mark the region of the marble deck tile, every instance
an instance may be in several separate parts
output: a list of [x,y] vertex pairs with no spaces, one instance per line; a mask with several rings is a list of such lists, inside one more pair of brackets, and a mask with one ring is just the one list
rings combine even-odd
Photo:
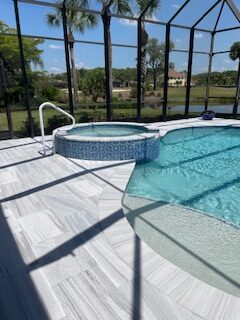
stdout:
[[[33,246],[33,250],[36,258],[30,262],[36,261],[36,269],[40,268],[44,273],[48,281],[51,286],[56,284],[64,280],[69,277],[73,276],[86,269],[86,265],[82,264],[79,264],[74,251],[69,251],[67,254],[66,251],[61,250],[57,250],[60,245],[71,239],[71,235],[68,237],[65,236],[62,242],[57,241],[57,237],[53,239],[47,240],[41,243],[38,243]],[[82,261],[88,262],[87,258],[87,254],[83,255],[78,252],[79,259],[83,257]],[[44,257],[43,263],[42,261],[41,257]]]
[[195,315],[188,310],[178,305],[170,298],[165,295],[161,293],[153,287],[152,287],[141,275],[135,278],[135,286],[139,287],[138,291],[134,288],[134,284],[133,282],[123,286],[120,289],[128,299],[131,304],[131,319],[156,320],[200,320],[201,318]]
[[[91,235],[93,236],[98,234],[99,230],[98,225],[97,226],[98,221],[94,215],[89,214],[88,211],[79,209],[79,213],[70,215],[65,217],[63,222],[62,223],[64,224],[65,230],[70,232],[74,235],[79,235],[83,237],[84,239],[84,236],[87,237]],[[92,225],[89,224],[92,223]]]
[[4,216],[7,221],[9,228],[13,234],[22,231],[22,230],[14,214],[14,210],[7,205],[6,204],[5,209],[3,205],[3,212]]
[[71,189],[80,196],[83,197],[88,197],[100,195],[102,192],[102,187],[97,184],[94,184],[89,181],[88,180],[88,176],[87,179],[83,179],[76,181],[75,180],[72,184],[71,182]]
[[32,247],[26,235],[23,231],[21,231],[14,234],[14,238],[20,254],[23,261],[26,265],[31,262],[36,258]]
[[14,170],[6,169],[4,171],[0,171],[0,185],[3,185],[11,183],[15,183],[17,180],[17,175],[15,171]]
[[[66,316],[66,315],[55,294],[50,284],[50,283],[43,272],[39,269],[40,270],[35,270],[30,273],[30,277],[38,294],[41,299],[42,306],[45,308],[46,312],[48,315],[49,320],[60,320],[64,317]],[[27,297],[28,296],[28,292],[26,292]]]
[[118,210],[121,209],[121,203],[119,203],[119,199],[108,199],[102,198],[101,194],[99,198],[100,199],[98,207],[98,212],[99,216],[101,219],[105,218],[109,216]]
[[26,234],[27,237],[32,244],[43,241],[43,240],[52,238],[62,233],[61,228],[57,222],[53,220],[53,219],[49,210],[43,210],[17,219],[21,227]]
[[[117,199],[121,200],[122,196],[122,192],[120,188],[120,190],[116,188],[115,188],[111,185],[106,185],[106,188],[105,186],[104,191],[101,195],[101,199],[106,199],[117,200]],[[111,183],[111,180],[110,181]]]
[[92,241],[92,243],[87,243],[83,246],[86,250],[96,262],[101,269],[108,277],[113,284],[117,287],[121,286],[128,281],[131,281],[132,277],[132,271],[127,264],[122,261],[115,253],[115,252],[105,239],[97,240]]
[[161,287],[168,278],[168,281],[173,277],[178,270],[178,267],[164,259],[158,266],[158,268],[154,270],[150,274],[146,275],[147,279],[157,287]]
[[[71,320],[86,319],[92,319],[96,320],[108,319],[115,320],[130,319],[129,315],[131,308],[128,300],[112,283],[101,269],[97,265],[90,268],[84,272],[59,284],[54,286],[54,290],[62,304],[65,312]],[[70,300],[72,304],[68,304]]]

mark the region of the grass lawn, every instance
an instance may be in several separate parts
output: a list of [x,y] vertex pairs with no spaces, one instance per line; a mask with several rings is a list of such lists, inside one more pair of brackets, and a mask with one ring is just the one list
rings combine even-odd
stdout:
[[[214,87],[210,87],[210,96],[217,97],[221,97],[232,98],[235,96],[236,92],[236,88]],[[185,99],[186,92],[186,88],[185,87],[173,88],[169,87],[168,89],[168,93],[169,99]],[[206,93],[206,88],[204,87],[192,87],[191,90],[191,99],[202,99],[205,97]],[[121,92],[113,92],[114,97],[129,98],[131,89],[127,90],[120,93]],[[152,89],[149,93],[153,93],[154,92],[154,95],[157,96],[163,97],[163,88],[160,89],[155,91],[155,93]]]
[[[215,87],[211,87],[210,90],[210,96],[217,97],[221,97],[232,98],[235,96],[236,90],[235,88]],[[185,98],[186,90],[186,88],[169,88],[168,93],[169,91],[169,98]],[[206,88],[204,87],[195,87],[191,88],[191,99],[196,99],[196,98],[200,99],[205,97],[206,93]]]

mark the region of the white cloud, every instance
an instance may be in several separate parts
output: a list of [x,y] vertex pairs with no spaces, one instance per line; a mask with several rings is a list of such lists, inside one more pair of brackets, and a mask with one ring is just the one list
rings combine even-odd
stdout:
[[184,62],[180,64],[185,67],[186,66],[189,64],[187,62]]
[[181,41],[181,39],[176,39],[176,42],[180,43]]
[[198,39],[202,39],[203,38],[203,34],[201,33],[195,33],[194,38]]
[[86,66],[84,62],[78,60],[77,59],[75,63],[76,67],[76,68],[81,69],[88,69],[90,68]]
[[224,63],[230,64],[234,62],[232,61],[227,59],[223,61],[226,62]]
[[51,44],[48,46],[48,48],[56,50],[62,50],[63,48],[63,46]]
[[120,21],[121,24],[128,26],[137,26],[137,21],[136,20],[124,19],[121,18]]
[[212,66],[212,71],[220,72],[228,70],[227,69],[227,68],[223,66],[215,65]]
[[157,17],[153,14],[152,16],[146,18],[153,21],[158,21]]
[[50,73],[58,73],[62,72],[62,69],[57,67],[52,67],[49,69]]
[[175,9],[179,9],[180,7],[180,5],[178,4],[174,4],[171,6]]
[[[137,26],[137,22],[136,20],[124,19],[122,19],[121,17],[120,22],[122,25],[131,26]],[[153,14],[154,15],[147,17],[146,15],[145,19],[151,20],[154,21],[158,21],[157,17]],[[138,18],[137,16],[134,18]]]

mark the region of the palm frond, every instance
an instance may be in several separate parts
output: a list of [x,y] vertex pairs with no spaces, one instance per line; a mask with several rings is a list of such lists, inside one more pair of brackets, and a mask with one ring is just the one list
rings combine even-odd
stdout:
[[[160,0],[154,0],[151,4],[151,5],[147,11],[145,15],[147,18],[151,18],[152,17],[154,12],[160,7]],[[146,8],[149,3],[149,0],[136,0],[139,10],[139,14],[140,13]]]
[[77,32],[84,33],[86,29],[89,29],[94,28],[97,24],[98,20],[96,16],[96,15],[91,14],[84,12],[78,12],[77,16],[75,16],[71,23],[71,28],[72,32]]
[[112,6],[112,10],[114,13],[121,14],[126,14],[133,15],[130,5],[128,0],[115,0]]
[[55,14],[47,14],[46,18],[47,20],[47,24],[50,26],[59,26],[62,20],[62,18],[58,13],[57,11]]
[[236,61],[234,60],[240,59],[240,42],[236,42],[231,46],[229,56],[232,59],[230,60]]

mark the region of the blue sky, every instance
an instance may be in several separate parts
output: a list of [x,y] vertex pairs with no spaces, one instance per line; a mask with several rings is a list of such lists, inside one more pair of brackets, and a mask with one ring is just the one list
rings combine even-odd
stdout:
[[[63,37],[62,28],[51,28],[46,25],[46,14],[54,10],[51,8],[28,4],[23,3],[19,3],[20,16],[23,35],[24,34],[38,35],[52,37]],[[62,72],[66,69],[65,65],[64,48],[63,43],[59,41],[46,40],[41,47],[44,51],[42,55],[44,66],[44,70],[54,73]],[[104,66],[104,57],[103,46],[99,45],[80,44],[76,44],[75,48],[76,62],[78,67],[82,67],[91,68]],[[136,45],[137,41],[137,32],[136,23],[126,20],[116,18],[112,18],[111,29],[112,43]],[[190,2],[185,8],[184,12],[177,17],[174,23],[190,26],[195,23],[198,19],[216,0],[190,0]],[[135,48],[127,48],[113,47],[113,67],[118,68],[132,67],[136,66],[136,56],[137,52]],[[181,0],[162,0],[159,10],[154,13],[153,19],[163,21],[167,21],[185,1]],[[222,33],[217,34],[215,42],[215,51],[219,51],[228,50],[232,43],[240,39],[240,29],[235,31]],[[0,0],[0,20],[4,20],[10,27],[15,27],[15,20],[13,8],[13,4],[11,0]],[[189,31],[184,29],[172,28],[171,37],[177,49],[188,49],[189,37]],[[230,61],[228,54],[223,54],[214,56],[213,66],[213,70],[220,71],[237,68],[237,63]],[[100,18],[98,26],[91,30],[87,30],[84,34],[76,34],[75,37],[79,40],[103,41],[103,30]],[[210,37],[208,33],[196,31],[195,36],[195,51],[208,51],[210,44]],[[238,25],[237,20],[226,6],[218,25],[219,29]],[[193,73],[205,72],[207,70],[208,58],[206,55],[195,54],[193,61]],[[170,60],[175,63],[175,70],[183,70],[187,68],[188,57],[187,53],[172,53],[170,55]],[[145,24],[149,37],[156,37],[160,42],[164,41],[165,27],[152,24]],[[220,8],[220,4],[208,17],[199,24],[200,28],[212,29]],[[91,1],[90,7],[96,10],[100,9],[100,5],[95,1]],[[132,6],[135,14],[139,13],[134,2]],[[235,3],[240,10],[240,0],[235,0]],[[53,0],[48,0],[48,2],[56,2]]]

